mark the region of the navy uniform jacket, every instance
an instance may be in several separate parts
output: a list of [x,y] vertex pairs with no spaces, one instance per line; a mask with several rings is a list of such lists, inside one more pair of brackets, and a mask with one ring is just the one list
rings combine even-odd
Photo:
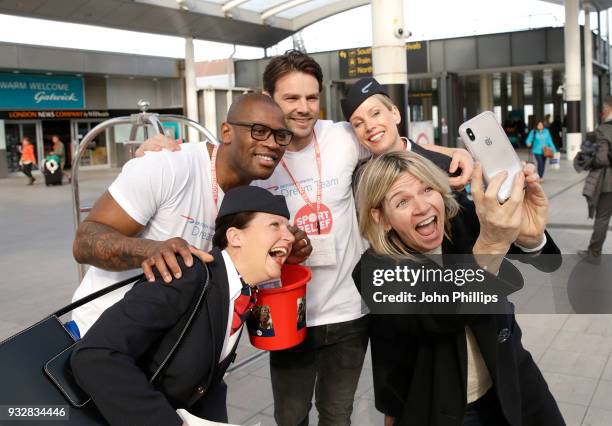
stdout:
[[156,282],[139,282],[117,303],[104,312],[81,341],[77,343],[71,359],[72,368],[78,383],[89,395],[106,420],[113,425],[181,425],[182,421],[174,409],[185,408],[196,416],[207,417],[204,407],[209,393],[205,389],[214,390],[216,384],[221,380],[229,362],[219,363],[228,322],[229,298],[227,274],[221,251],[213,248],[214,261],[208,264],[211,282],[206,297],[176,352],[154,383],[150,384],[149,379],[173,346],[205,283],[206,273],[204,264],[194,256],[194,266],[188,269],[177,256],[183,277],[167,285],[156,272]]
[[[536,364],[521,342],[521,331],[513,314],[459,315],[370,315],[370,332],[375,404],[378,410],[396,418],[396,425],[425,426],[461,426],[466,408],[467,364],[466,324],[471,327],[494,385],[494,391],[508,424],[514,426],[559,426],[565,424],[554,399]],[[443,254],[470,254],[479,233],[479,223],[472,203],[461,193],[455,193],[462,208],[460,213],[451,220],[452,241],[445,237],[442,246]],[[552,271],[559,267],[561,260],[559,249],[547,233],[547,243],[540,253],[545,255],[527,258],[530,264],[543,271]],[[523,285],[519,270],[505,260],[496,279]],[[353,272],[355,283],[361,293],[361,265],[372,253],[367,250]],[[520,253],[519,249],[513,245],[509,253]],[[506,301],[509,313],[514,311],[512,305]]]

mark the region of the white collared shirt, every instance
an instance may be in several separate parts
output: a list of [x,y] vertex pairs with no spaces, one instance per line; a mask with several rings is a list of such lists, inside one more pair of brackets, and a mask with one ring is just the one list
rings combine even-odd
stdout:
[[228,313],[228,321],[223,345],[220,358],[220,362],[224,360],[229,355],[241,333],[237,330],[233,335],[230,335],[233,321],[234,307],[234,301],[240,296],[242,288],[242,283],[235,267],[227,251],[223,249],[222,253],[227,273],[229,294]]
[[405,151],[409,152],[412,151],[412,141],[409,139],[405,137],[401,137],[405,144]]

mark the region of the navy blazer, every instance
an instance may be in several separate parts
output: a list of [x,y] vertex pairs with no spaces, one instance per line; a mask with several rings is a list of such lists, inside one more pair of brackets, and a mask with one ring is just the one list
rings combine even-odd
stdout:
[[[375,405],[378,410],[396,418],[395,425],[428,426],[461,426],[466,408],[467,364],[466,324],[470,326],[475,336],[494,385],[494,390],[508,424],[514,426],[559,426],[565,424],[545,381],[528,351],[523,348],[521,341],[521,331],[512,314],[461,315],[370,315],[370,333],[372,364],[374,380]],[[470,254],[479,233],[479,224],[473,204],[463,193],[454,193],[462,208],[458,216],[451,220],[452,239],[445,238],[442,245],[443,254]],[[561,263],[560,251],[547,233],[547,243],[541,252],[544,256],[522,257],[541,271],[555,270]],[[505,260],[497,277],[488,277],[522,286],[522,278],[514,266]],[[361,264],[374,254],[367,250],[352,274],[356,285],[361,292],[361,270]],[[513,305],[506,300],[507,312],[513,312]],[[520,249],[513,245],[509,253],[520,253]]]
[[194,265],[187,269],[181,258],[177,257],[183,276],[167,285],[156,271],[156,281],[152,283],[144,281],[135,284],[122,300],[106,310],[76,346],[71,359],[72,368],[77,382],[89,395],[106,420],[113,425],[182,425],[182,421],[175,411],[178,407],[187,409],[195,415],[206,416],[197,409],[206,397],[208,389],[212,389],[222,378],[226,368],[219,367],[220,356],[228,323],[229,293],[225,264],[220,250],[213,249],[214,262],[208,264],[211,280],[205,299],[176,352],[152,384],[149,379],[175,343],[205,283],[206,273],[204,264],[194,255]]

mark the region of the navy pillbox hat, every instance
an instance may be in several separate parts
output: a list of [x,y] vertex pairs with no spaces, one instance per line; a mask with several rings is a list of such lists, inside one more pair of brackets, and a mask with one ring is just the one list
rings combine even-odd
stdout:
[[363,78],[357,81],[350,89],[346,97],[341,100],[341,106],[346,121],[349,121],[351,116],[358,107],[368,98],[376,94],[382,94],[388,96],[387,92],[382,85],[380,85],[376,79],[369,77],[367,78]]
[[265,189],[254,186],[240,186],[231,189],[225,194],[218,213],[218,218],[242,212],[262,212],[282,216],[288,219],[291,217],[284,197],[279,195],[274,195]]

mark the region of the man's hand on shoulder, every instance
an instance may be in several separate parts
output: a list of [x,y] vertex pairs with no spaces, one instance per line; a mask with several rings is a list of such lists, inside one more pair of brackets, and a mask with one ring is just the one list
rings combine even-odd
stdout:
[[199,257],[203,262],[209,262],[213,260],[209,254],[190,245],[181,238],[172,238],[166,241],[157,241],[138,237],[144,226],[128,215],[107,191],[95,203],[88,217],[79,225],[73,246],[73,252],[75,259],[79,263],[92,265],[110,271],[122,271],[142,267],[147,279],[154,281],[153,267],[157,268],[166,282],[171,282],[172,276],[181,277],[181,272],[176,260],[176,255],[180,255],[188,266],[194,265],[192,255]]
[[173,277],[177,279],[181,278],[182,274],[176,258],[177,255],[181,256],[186,266],[190,267],[194,264],[192,255],[196,256],[205,263],[211,262],[214,258],[209,254],[196,248],[183,239],[178,237],[163,241],[155,241],[149,240],[145,252],[146,259],[140,264],[148,281],[153,282],[155,278],[152,268],[156,268],[166,283],[170,283]]
[[156,152],[160,151],[164,149],[170,151],[177,151],[181,149],[181,145],[183,141],[181,139],[175,140],[168,137],[164,135],[159,134],[148,139],[136,150],[135,155],[136,157],[140,157],[144,156],[145,152]]

